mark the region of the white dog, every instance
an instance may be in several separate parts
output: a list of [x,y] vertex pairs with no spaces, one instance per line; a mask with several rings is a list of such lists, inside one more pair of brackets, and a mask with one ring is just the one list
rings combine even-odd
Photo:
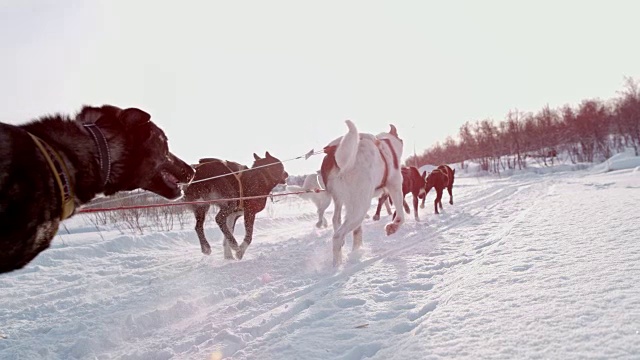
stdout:
[[[327,221],[324,215],[325,211],[331,203],[331,195],[325,190],[325,186],[319,171],[315,174],[310,174],[306,176],[302,186],[292,185],[287,185],[287,190],[296,192],[301,191],[308,191],[297,195],[303,199],[311,201],[317,208],[318,221],[315,227],[320,228],[327,227]],[[392,214],[391,208],[388,201],[385,201],[384,204],[388,215]],[[364,218],[369,218],[368,213]]]
[[301,198],[309,200],[314,203],[317,209],[318,218],[318,222],[316,223],[316,227],[321,228],[327,226],[327,221],[324,215],[325,211],[331,203],[331,195],[325,190],[324,183],[319,173],[314,174],[310,174],[306,176],[302,186],[290,185],[287,186],[287,190],[292,191],[314,191],[298,194]]
[[[404,222],[404,212],[399,208],[403,202],[402,189],[402,176],[400,168],[400,161],[403,150],[403,142],[398,136],[395,126],[391,125],[390,133],[381,133],[376,136],[358,132],[352,121],[346,120],[348,131],[346,135],[335,140],[325,147],[326,156],[323,160],[321,168],[321,175],[325,182],[327,191],[331,196],[334,202],[333,226],[334,230],[333,240],[333,261],[334,267],[342,263],[342,247],[345,241],[345,237],[349,232],[353,232],[353,250],[360,248],[362,244],[362,230],[361,225],[371,204],[371,198],[380,196],[385,190],[390,195],[396,211],[393,221],[385,226],[387,236],[395,233]],[[342,224],[341,213],[343,205],[346,212],[344,222]]]

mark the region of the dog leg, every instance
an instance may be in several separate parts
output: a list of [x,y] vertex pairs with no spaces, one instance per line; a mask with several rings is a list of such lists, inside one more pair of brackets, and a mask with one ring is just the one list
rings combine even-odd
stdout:
[[360,225],[354,230],[352,234],[353,236],[353,240],[352,251],[358,250],[358,249],[362,247],[362,226]]
[[438,207],[439,204],[442,208],[441,201],[443,190],[444,189],[436,189],[436,198],[434,201],[435,214],[439,214]]
[[[385,208],[387,212],[388,215],[391,215],[392,213],[391,207],[390,205],[390,201],[385,201],[384,204],[385,204]],[[388,195],[387,198],[388,200]]]
[[317,212],[318,220],[316,224],[317,229],[318,228],[322,228],[326,223],[326,219],[324,219],[324,209],[321,208],[321,204],[317,203],[316,204],[317,208]]
[[221,208],[215,218],[218,225],[225,238],[226,246],[228,246],[233,250],[237,251],[238,247],[238,243],[234,237],[233,234],[227,226],[227,218],[233,211],[228,208],[230,207],[221,207]]
[[[339,266],[342,262],[342,248],[345,242],[345,238],[348,233],[354,231],[355,226],[356,227],[360,226],[353,221],[349,219],[345,219],[345,223],[342,224],[338,230],[334,234],[332,238],[333,250],[333,267]],[[357,238],[354,232],[354,248],[359,241],[358,248],[362,243],[362,238],[361,233]],[[364,219],[364,214],[360,222],[361,223]]]
[[379,197],[378,202],[378,203],[375,214],[374,213],[373,219],[374,221],[378,221],[380,218],[380,213],[382,205],[383,204],[385,204],[388,208],[388,205],[387,200],[388,196],[385,192],[383,195]]
[[340,237],[337,233],[335,234],[334,234],[332,238],[333,250],[333,266],[336,267],[342,264],[342,247],[344,244],[344,236]]
[[240,246],[236,251],[236,257],[240,260],[242,259],[245,252],[250,244],[251,244],[255,219],[255,213],[249,210],[245,210],[245,220],[244,218],[245,226],[245,236],[244,240]]
[[426,195],[422,198],[422,201],[420,207],[422,209],[426,208],[425,207]]
[[[365,197],[359,199],[367,199],[356,204],[351,204],[347,203],[345,219],[344,221],[335,232],[332,239],[333,243],[333,250],[334,256],[333,263],[335,267],[342,263],[342,248],[344,244],[346,235],[352,232],[357,228],[360,227],[371,201]],[[354,237],[354,241],[362,243],[361,234],[359,239]]]
[[404,214],[401,208],[400,210],[398,204],[403,204],[403,199],[401,187],[401,181],[398,186],[394,186],[387,189],[389,193],[396,209],[395,213],[396,215],[391,223],[388,223],[385,227],[386,234],[390,235],[396,232],[405,221]]
[[206,214],[209,208],[209,205],[202,206],[197,206],[193,208],[196,220],[195,230],[199,239],[200,244],[202,253],[208,255],[211,253],[211,249],[210,245],[206,239],[203,228],[206,217]]
[[406,213],[409,214],[411,213],[410,208],[407,202],[403,198],[403,207]]
[[322,223],[322,227],[327,227],[328,223],[324,215],[325,212],[328,207],[331,203],[331,197],[327,196],[325,195],[327,194],[322,194],[323,196],[321,200],[318,209],[319,222],[321,219]]
[[233,260],[235,259],[227,238],[225,236],[223,239],[223,247],[224,259],[229,260]]
[[332,223],[334,231],[335,233],[337,230],[341,225],[341,219],[342,203],[334,199],[334,213],[332,219]]
[[326,209],[330,204],[331,200],[330,197],[323,196],[326,194],[315,194],[318,196],[314,201],[317,208],[318,221],[315,226],[318,228],[327,227],[327,221],[324,215]]
[[416,193],[413,197],[413,201],[414,215],[415,221],[420,221],[418,211],[418,198]]
[[[232,233],[235,231],[235,227],[236,223],[240,216],[242,216],[242,212],[237,212],[228,216],[227,219],[226,224],[227,222],[227,228],[229,228]],[[228,241],[226,237],[224,237],[223,242],[224,258],[230,260],[231,260],[235,259]]]
[[333,250],[333,266],[335,267],[340,265],[342,261],[342,252],[341,250],[344,243],[344,235],[342,236],[339,235],[338,231],[341,227],[341,218],[342,204],[334,198],[334,213],[332,218],[332,222],[334,233],[332,238]]
[[450,200],[449,202],[452,206],[453,204],[453,200],[452,189],[452,185],[451,185],[447,187],[447,190],[450,196]]

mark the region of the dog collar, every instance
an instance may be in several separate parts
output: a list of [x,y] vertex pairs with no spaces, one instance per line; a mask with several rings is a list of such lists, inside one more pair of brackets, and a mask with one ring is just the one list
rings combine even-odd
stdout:
[[91,133],[93,139],[97,146],[98,150],[99,160],[101,171],[101,177],[103,180],[103,185],[105,187],[109,180],[110,176],[110,170],[111,164],[110,157],[110,153],[108,144],[104,135],[97,125],[92,123],[93,124],[86,124],[82,125]]
[[70,217],[73,213],[75,208],[73,191],[70,182],[69,174],[66,165],[59,155],[51,146],[41,139],[30,133],[29,134],[45,158],[54,175],[61,194],[61,204],[62,212],[61,219],[63,220]]

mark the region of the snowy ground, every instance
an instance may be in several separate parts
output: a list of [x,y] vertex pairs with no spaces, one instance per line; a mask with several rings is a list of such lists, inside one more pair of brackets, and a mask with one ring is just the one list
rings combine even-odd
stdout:
[[430,193],[419,223],[410,216],[397,234],[386,238],[383,228],[388,216],[377,222],[367,219],[364,224],[364,249],[351,254],[351,239],[346,244],[344,265],[336,270],[331,267],[331,228],[316,230],[313,204],[293,197],[272,204],[258,216],[253,244],[242,261],[223,261],[220,234],[210,217],[206,234],[214,246],[212,256],[202,256],[192,223],[184,230],[133,236],[114,229],[99,232],[81,215],[66,222],[69,232],[57,237],[53,245],[25,269],[0,276],[0,359],[407,359],[640,358],[640,161],[621,156],[604,164],[575,172],[566,166],[512,174],[501,178],[490,176],[476,177],[457,172],[453,207],[444,201],[445,210],[440,216],[433,214],[434,193]]

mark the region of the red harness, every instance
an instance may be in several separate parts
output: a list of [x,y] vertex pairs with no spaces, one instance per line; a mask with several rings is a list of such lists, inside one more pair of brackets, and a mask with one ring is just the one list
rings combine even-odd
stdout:
[[[380,190],[386,186],[389,171],[388,167],[387,160],[382,150],[379,145],[383,141],[387,144],[392,154],[393,158],[393,165],[395,169],[399,169],[399,160],[397,154],[394,149],[389,139],[377,139],[374,144],[377,146],[383,161],[385,167],[383,179],[380,185],[375,190]],[[327,176],[333,167],[338,167],[335,161],[335,152],[337,148],[337,145],[332,145],[328,146],[325,146],[323,150],[327,154],[323,160],[321,167],[321,175],[325,184],[325,188],[327,186],[328,180]]]
[[382,139],[375,142],[378,148],[381,156],[383,160],[385,166],[383,179],[380,185],[375,189],[378,190],[385,188],[389,172],[386,158],[382,150],[379,146],[380,142],[383,141],[387,144],[392,154],[394,167],[396,169],[398,169],[398,160],[397,155],[389,139]]

